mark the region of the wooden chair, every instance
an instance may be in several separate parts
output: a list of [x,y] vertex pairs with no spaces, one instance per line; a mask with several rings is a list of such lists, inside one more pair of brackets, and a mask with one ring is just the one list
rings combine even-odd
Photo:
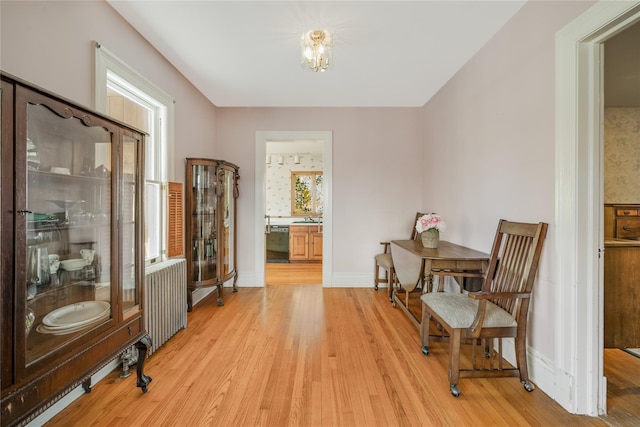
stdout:
[[[483,282],[481,291],[466,294],[435,292],[422,295],[422,318],[421,337],[423,354],[429,355],[430,329],[430,320],[436,321],[443,335],[431,337],[450,341],[449,377],[451,395],[457,397],[461,393],[458,384],[459,378],[518,376],[526,391],[534,391],[534,386],[529,380],[527,367],[526,346],[527,318],[530,298],[547,229],[547,223],[529,224],[500,220],[490,256],[489,268]],[[502,351],[502,340],[505,336],[515,338],[516,368],[503,366]],[[460,369],[460,353],[463,341],[472,343],[471,369]],[[499,344],[496,352],[494,340]]]
[[[379,243],[385,247],[383,253],[376,255],[374,259],[375,260],[374,281],[374,289],[377,290],[380,283],[388,283],[388,297],[391,302],[392,300],[393,290],[394,286],[397,282],[392,257],[390,251],[390,242],[381,242]],[[418,211],[412,224],[411,240],[418,238],[419,236],[415,227],[418,218],[424,214]],[[385,273],[384,277],[380,277],[380,269],[384,269]]]

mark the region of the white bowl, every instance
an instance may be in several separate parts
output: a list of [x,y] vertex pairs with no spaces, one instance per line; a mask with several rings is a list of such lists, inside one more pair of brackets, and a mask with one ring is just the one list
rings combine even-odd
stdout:
[[68,271],[73,271],[81,269],[85,266],[86,266],[86,262],[84,259],[80,258],[78,259],[69,259],[60,261],[60,267]]

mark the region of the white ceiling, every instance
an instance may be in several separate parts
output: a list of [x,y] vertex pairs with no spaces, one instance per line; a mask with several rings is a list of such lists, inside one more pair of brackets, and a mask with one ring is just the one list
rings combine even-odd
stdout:
[[[295,107],[316,106],[339,107],[422,106],[521,8],[525,1],[197,1],[107,1],[215,105],[223,107]],[[302,33],[312,29],[325,29],[332,32],[334,39],[334,68],[324,73],[315,73],[300,67],[299,41]]]

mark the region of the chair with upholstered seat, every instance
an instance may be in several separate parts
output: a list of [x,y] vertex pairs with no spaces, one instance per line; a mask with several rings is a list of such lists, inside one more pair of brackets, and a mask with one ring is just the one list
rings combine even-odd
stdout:
[[[380,283],[388,283],[388,296],[390,301],[393,301],[392,295],[394,286],[397,282],[392,257],[390,251],[390,242],[381,242],[379,243],[384,246],[384,252],[375,256],[374,285],[374,289],[377,290]],[[424,214],[418,211],[412,224],[411,240],[415,239],[419,237],[419,233],[417,233],[415,226],[418,218]],[[379,276],[382,268],[385,272],[384,277]]]
[[[422,295],[422,320],[421,329],[422,351],[425,355],[429,354],[430,339],[448,340],[450,345],[449,366],[450,391],[455,398],[461,393],[458,384],[459,378],[518,376],[526,391],[532,391],[534,387],[528,376],[526,349],[527,317],[532,290],[547,229],[547,223],[529,224],[500,220],[490,256],[489,267],[480,291],[466,294],[435,292]],[[517,367],[505,366],[502,357],[502,338],[513,337]],[[471,368],[459,368],[462,343],[471,343]],[[430,336],[430,320],[436,321],[441,335]],[[497,351],[493,343],[497,341]]]

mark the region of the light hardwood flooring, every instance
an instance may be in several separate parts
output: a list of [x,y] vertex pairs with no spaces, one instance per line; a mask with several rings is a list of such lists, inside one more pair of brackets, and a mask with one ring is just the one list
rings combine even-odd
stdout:
[[[461,397],[450,396],[447,378],[447,343],[433,343],[431,356],[421,354],[419,335],[402,311],[391,306],[384,290],[344,288],[323,288],[318,285],[267,286],[263,288],[240,288],[237,293],[225,293],[225,306],[219,307],[211,296],[200,302],[188,316],[188,328],[181,331],[147,360],[145,372],[153,378],[145,395],[135,385],[135,374],[122,380],[115,371],[50,421],[47,426],[396,426],[605,426],[605,420],[569,414],[540,390],[527,393],[516,378],[460,380]],[[640,364],[636,362],[634,370],[618,373],[609,379],[609,387],[620,389],[620,399],[631,413],[623,422],[640,422],[637,383],[627,378],[621,384],[618,380],[639,372]]]
[[322,284],[322,263],[267,263],[265,266],[265,283],[269,285],[314,284]]

